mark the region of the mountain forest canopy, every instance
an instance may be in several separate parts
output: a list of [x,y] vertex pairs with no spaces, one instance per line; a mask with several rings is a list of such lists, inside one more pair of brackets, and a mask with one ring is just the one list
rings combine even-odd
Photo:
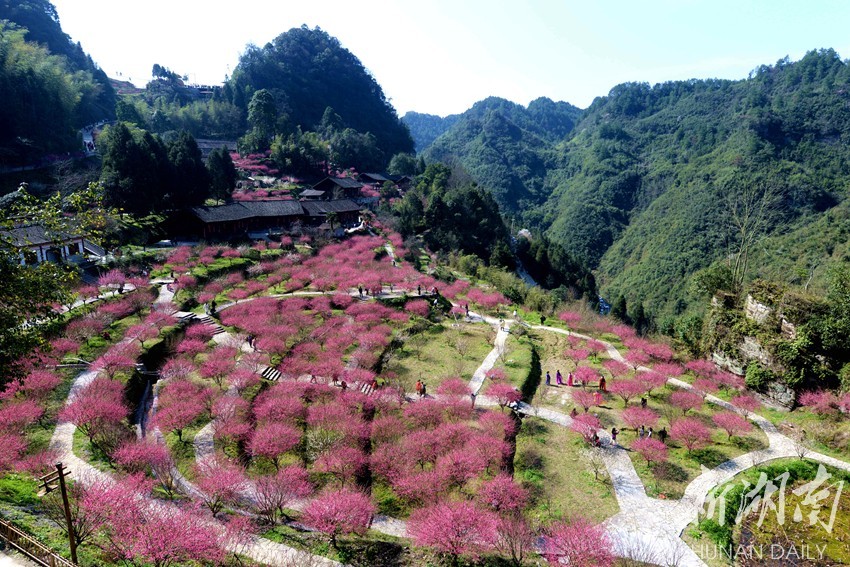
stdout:
[[[707,303],[704,296],[689,292],[691,275],[716,263],[738,268],[737,284],[762,276],[800,284],[810,281],[814,289],[826,290],[828,264],[850,259],[846,235],[848,213],[847,184],[850,159],[850,67],[831,49],[810,52],[797,63],[786,59],[755,69],[747,79],[736,81],[710,79],[669,82],[661,84],[631,83],[619,85],[582,112],[541,98],[527,108],[493,98],[477,103],[423,151],[429,160],[458,160],[514,221],[562,246],[568,255],[595,271],[601,292],[612,301],[622,294],[631,307],[640,304],[657,323],[666,325]],[[420,139],[416,121],[410,121],[414,139]]]
[[267,126],[278,134],[291,135],[299,127],[304,131],[316,131],[321,125],[326,111],[330,106],[339,118],[338,130],[350,129],[362,135],[372,135],[385,165],[394,154],[413,151],[413,141],[377,82],[355,55],[340,45],[339,41],[318,28],[312,29],[302,26],[282,34],[263,47],[249,46],[223,90],[224,98],[250,114],[252,101],[258,92],[265,90],[270,94],[275,121]]
[[0,99],[3,103],[0,107],[0,163],[12,165],[28,164],[52,153],[64,153],[79,147],[76,130],[85,125],[114,116],[116,100],[114,92],[104,72],[99,69],[78,43],[73,43],[62,30],[54,7],[45,0],[0,0]]

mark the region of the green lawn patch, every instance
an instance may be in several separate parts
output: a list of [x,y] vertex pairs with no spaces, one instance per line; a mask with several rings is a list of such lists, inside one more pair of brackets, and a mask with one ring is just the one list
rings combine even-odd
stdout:
[[412,391],[417,380],[424,380],[432,394],[441,382],[448,378],[460,376],[463,380],[468,380],[493,348],[494,334],[492,327],[488,325],[462,324],[454,326],[453,322],[447,319],[441,323],[433,325],[424,331],[409,337],[399,355],[393,362],[391,370],[397,373],[408,392]]
[[530,514],[543,521],[570,517],[574,515],[582,515],[594,522],[600,522],[620,511],[611,485],[595,479],[593,472],[580,456],[584,443],[579,437],[563,427],[537,418],[527,417],[523,421],[517,440],[517,450],[515,460],[515,479],[531,490],[533,501]]

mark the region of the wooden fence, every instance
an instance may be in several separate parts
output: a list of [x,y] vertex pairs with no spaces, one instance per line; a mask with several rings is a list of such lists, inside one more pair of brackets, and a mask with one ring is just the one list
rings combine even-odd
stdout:
[[7,521],[0,519],[0,538],[9,545],[43,567],[77,567],[75,564],[52,551],[32,537],[23,532]]

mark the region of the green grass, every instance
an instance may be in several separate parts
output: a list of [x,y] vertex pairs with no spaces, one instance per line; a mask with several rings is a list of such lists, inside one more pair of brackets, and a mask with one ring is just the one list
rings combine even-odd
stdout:
[[107,472],[115,472],[115,468],[109,456],[103,452],[101,448],[89,442],[88,438],[80,429],[75,429],[73,441],[73,451],[76,456],[84,460],[99,470]]
[[579,436],[560,426],[540,419],[528,417],[524,420],[517,438],[517,451],[515,461],[515,479],[531,490],[533,502],[530,514],[540,520],[546,521],[582,515],[594,522],[601,522],[617,513],[619,508],[611,486],[601,480],[595,480],[593,472],[580,456],[580,451],[585,446]]
[[447,319],[443,323],[434,325],[406,342],[403,350],[391,369],[396,372],[408,391],[412,391],[416,381],[422,379],[433,393],[441,382],[448,378],[460,376],[463,380],[468,380],[487,355],[493,349],[494,331],[489,325],[464,324],[454,328],[451,321]]

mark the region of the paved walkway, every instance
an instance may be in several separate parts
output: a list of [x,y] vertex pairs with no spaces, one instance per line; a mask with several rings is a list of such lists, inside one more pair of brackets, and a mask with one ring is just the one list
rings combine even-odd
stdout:
[[[323,557],[310,554],[263,538],[255,537],[248,543],[231,550],[245,555],[258,562],[277,567],[290,567],[294,565],[305,565],[327,567],[337,567],[339,563]],[[76,427],[73,423],[59,421],[50,442],[50,448],[56,452],[58,461],[62,462],[70,471],[70,475],[78,482],[91,482],[95,479],[113,480],[110,474],[99,470],[73,453],[73,440]],[[97,371],[84,371],[77,376],[72,385],[66,403],[71,403],[79,393],[97,377]],[[170,301],[173,297],[164,285],[160,289],[160,294],[156,301],[160,303]],[[182,482],[181,486],[187,489],[187,493],[192,494],[192,488],[181,475]],[[152,506],[164,505],[159,501],[151,501]],[[179,316],[180,311],[174,315]]]
[[[705,565],[680,537],[685,527],[693,521],[701,510],[708,492],[746,469],[777,458],[798,456],[797,445],[763,417],[746,411],[709,394],[705,400],[745,416],[764,430],[769,442],[768,448],[742,455],[704,472],[689,484],[681,500],[659,500],[648,496],[626,450],[611,443],[609,433],[599,430],[604,447],[602,454],[621,510],[603,523],[618,555],[656,564],[688,567]],[[256,538],[243,553],[255,560],[271,565],[289,564],[301,554],[305,564],[331,565],[336,563],[324,558],[309,555],[267,540]],[[469,384],[474,393],[480,392],[486,372],[492,368],[504,350],[512,320],[501,323],[497,319],[470,313],[470,320],[479,320],[497,328],[494,347],[473,374]],[[75,475],[85,473],[105,475],[74,455],[72,449],[74,425],[66,423],[59,423],[50,446],[59,451],[63,462],[69,465]],[[568,428],[572,421],[568,415],[548,408],[539,408],[522,403],[517,406],[518,413],[537,417]],[[214,423],[209,423],[195,438],[196,457],[200,458],[213,452]],[[382,532],[403,537],[407,533],[403,520],[377,516],[372,527]],[[811,451],[806,451],[807,458],[850,471],[850,463]],[[80,374],[72,387],[69,400],[96,375],[88,370]],[[555,327],[536,325],[532,329],[589,339],[590,337]],[[610,358],[623,361],[623,356],[612,344],[602,341]],[[197,494],[197,489],[178,473],[180,486],[189,494]],[[174,298],[163,284],[157,302],[170,302]],[[668,383],[674,387],[692,389],[691,385],[676,378],[668,378]],[[475,404],[483,406],[495,405],[495,401],[486,396],[478,396]],[[298,292],[282,296],[305,295],[318,295],[323,292]],[[190,314],[177,312],[175,318]],[[638,371],[649,370],[641,366]]]

